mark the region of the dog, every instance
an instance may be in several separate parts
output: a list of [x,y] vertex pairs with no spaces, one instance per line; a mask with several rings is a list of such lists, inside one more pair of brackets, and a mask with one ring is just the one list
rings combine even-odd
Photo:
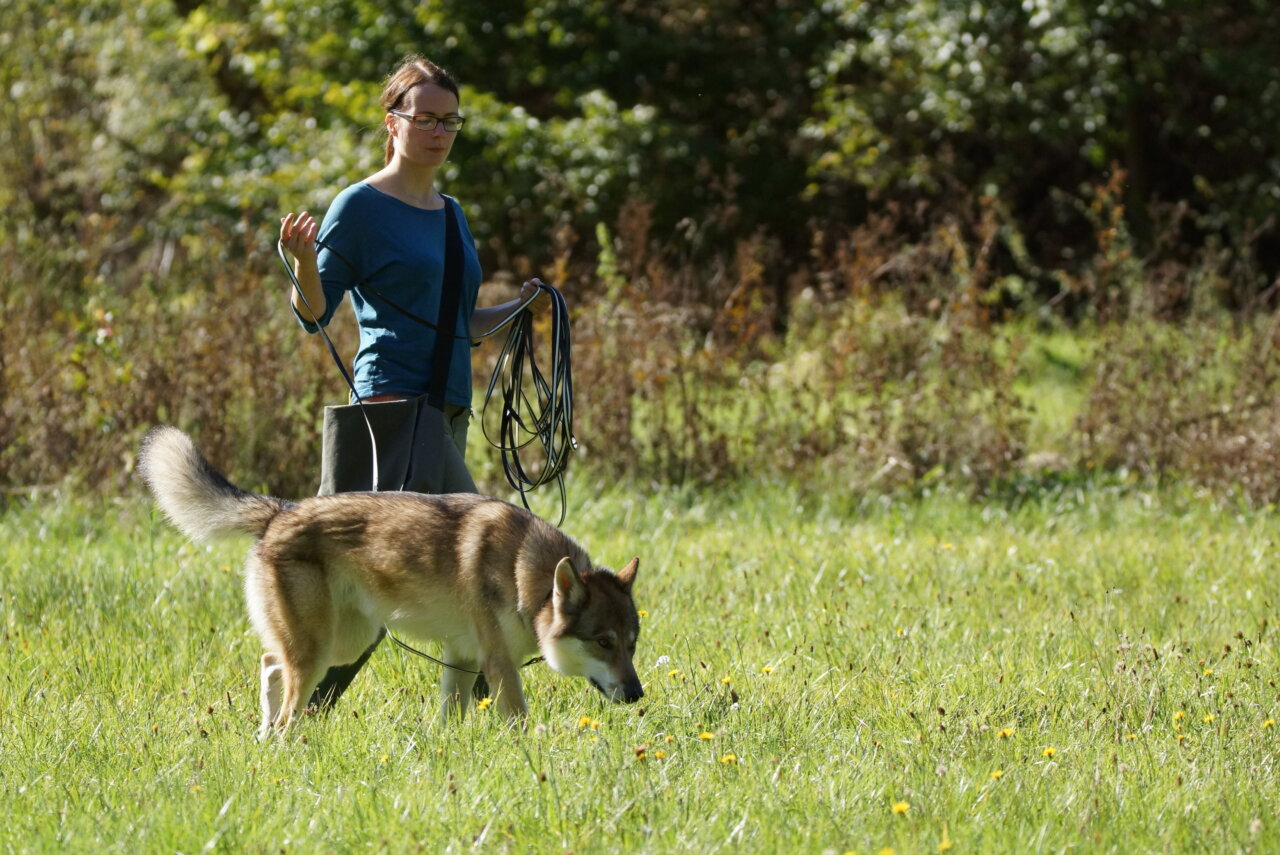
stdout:
[[459,669],[483,672],[500,712],[514,719],[527,713],[517,664],[536,652],[559,674],[585,678],[609,700],[634,703],[644,695],[633,661],[640,624],[632,591],[640,559],[634,558],[616,573],[594,565],[581,545],[530,512],[502,500],[473,494],[343,493],[289,501],[242,491],[209,464],[186,434],[172,427],[157,427],[145,436],[137,468],[161,510],[178,529],[195,542],[244,533],[258,538],[246,560],[244,586],[250,618],[265,650],[261,660],[261,740],[287,729],[329,667],[353,662],[377,639],[383,628],[443,644],[444,668],[440,720],[465,717],[476,675]]

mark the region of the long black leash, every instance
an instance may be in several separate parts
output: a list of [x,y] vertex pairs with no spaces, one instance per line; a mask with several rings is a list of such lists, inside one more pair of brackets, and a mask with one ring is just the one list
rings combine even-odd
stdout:
[[[387,628],[387,635],[395,645],[406,651],[443,667],[464,673],[476,675],[483,675],[482,671],[469,669],[446,662],[417,649],[399,639]],[[530,659],[518,667],[522,668],[543,661],[544,657],[538,656]]]
[[[558,484],[561,502],[560,526],[568,512],[564,475],[570,453],[578,446],[572,432],[572,393],[569,318],[565,297],[554,287],[538,282],[538,287],[550,295],[552,302],[552,376],[549,382],[537,366],[532,345],[532,313],[527,310],[537,295],[527,300],[480,338],[486,338],[514,321],[490,381],[482,411],[482,432],[487,440],[501,451],[504,474],[509,484],[520,493],[522,504],[529,509],[526,493],[554,479]],[[276,249],[293,287],[317,325],[328,350],[361,411],[370,436],[374,491],[379,483],[376,438],[363,401],[332,340],[302,290],[281,241]],[[436,332],[435,357],[451,351],[453,340],[474,337],[469,333],[459,336],[407,310],[372,286],[356,267],[333,247],[317,239],[315,244],[333,254],[354,273],[359,285],[411,320]],[[546,463],[536,478],[520,463],[520,450],[539,439],[546,451]],[[483,423],[490,402],[500,385],[503,408],[500,424],[500,442],[493,441]],[[451,670],[478,675],[483,673],[448,663],[408,645],[386,628],[387,635],[399,648]],[[446,252],[444,283],[460,280],[461,254]],[[444,289],[442,295],[441,322],[447,313],[457,318],[458,289]],[[442,408],[445,377],[436,378],[434,373],[427,400]],[[536,402],[524,395],[523,382],[526,363],[535,388]],[[456,225],[451,215],[447,218],[447,241],[456,240]],[[542,661],[542,657],[533,657],[520,668]]]

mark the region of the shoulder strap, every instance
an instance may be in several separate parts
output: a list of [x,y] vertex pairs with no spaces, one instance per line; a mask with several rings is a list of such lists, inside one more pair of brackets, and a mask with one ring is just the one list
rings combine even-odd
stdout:
[[463,248],[453,202],[445,198],[445,254],[442,286],[436,325],[436,332],[427,390],[428,404],[442,410],[445,403],[445,394],[450,373],[456,335],[457,319],[462,289]]

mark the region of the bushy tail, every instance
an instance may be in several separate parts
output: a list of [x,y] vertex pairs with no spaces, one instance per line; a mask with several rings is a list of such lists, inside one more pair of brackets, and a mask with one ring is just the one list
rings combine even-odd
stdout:
[[173,524],[194,541],[241,533],[260,536],[273,518],[292,504],[283,500],[249,493],[237,488],[207,462],[186,434],[176,428],[161,426],[150,431],[142,442],[137,470],[153,494],[160,508]]

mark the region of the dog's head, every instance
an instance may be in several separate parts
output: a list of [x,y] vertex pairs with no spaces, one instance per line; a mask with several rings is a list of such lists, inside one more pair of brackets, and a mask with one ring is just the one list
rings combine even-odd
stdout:
[[553,618],[548,635],[540,640],[541,651],[549,666],[562,675],[584,677],[610,700],[632,703],[643,697],[643,689],[632,663],[639,631],[639,619],[632,593],[639,558],[634,558],[617,574],[604,569],[593,569],[578,573],[569,558],[563,558],[556,567],[552,595]]

